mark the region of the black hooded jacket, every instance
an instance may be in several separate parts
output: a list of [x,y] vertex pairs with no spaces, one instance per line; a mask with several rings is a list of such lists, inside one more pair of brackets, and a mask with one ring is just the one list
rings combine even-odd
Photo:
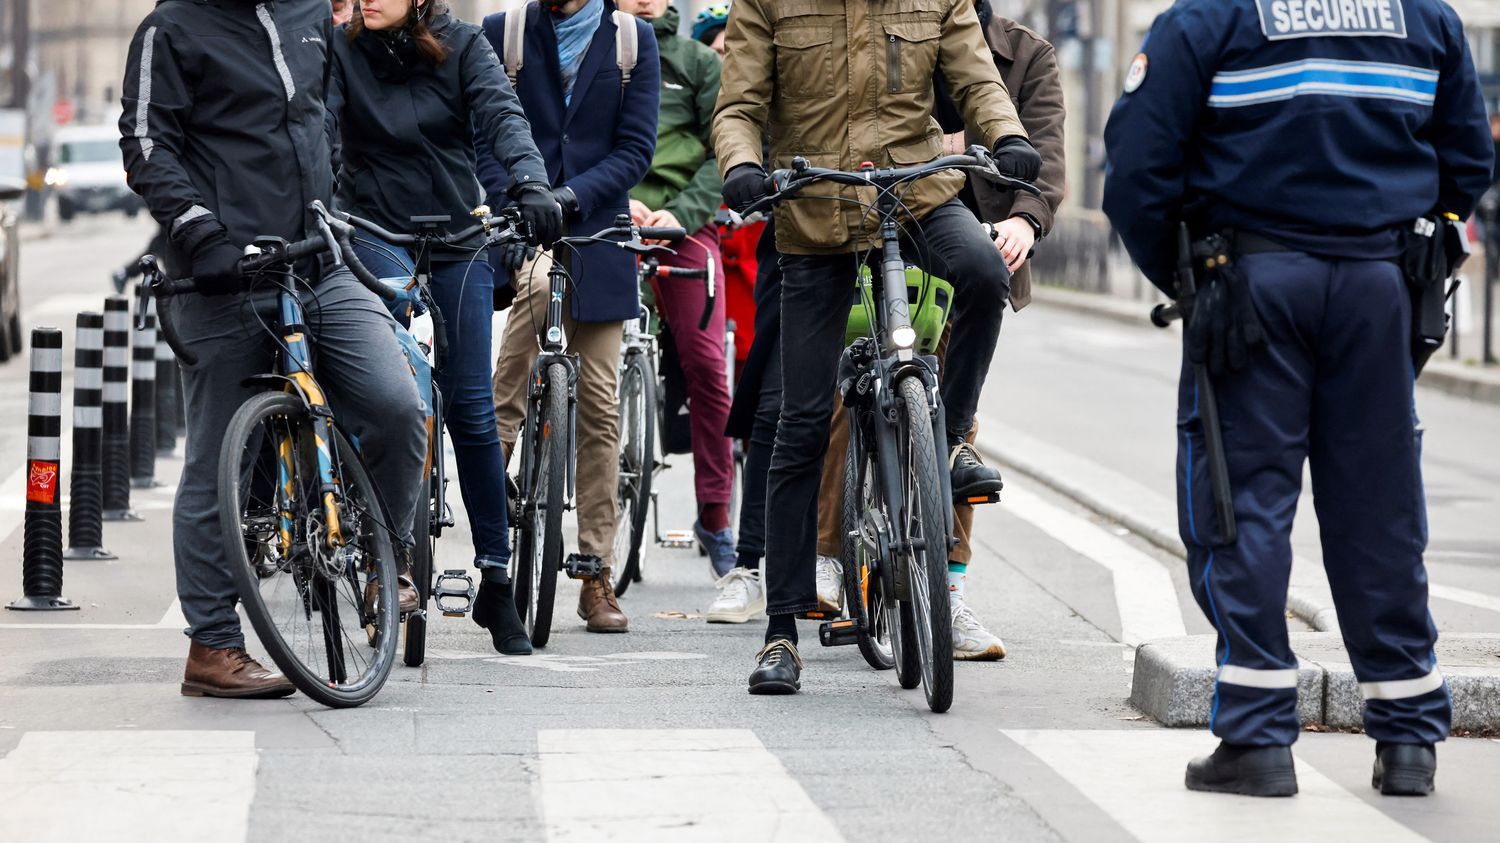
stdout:
[[332,27],[328,0],[161,0],[141,24],[133,40],[122,90],[121,144],[129,186],[142,197],[151,213],[171,234],[175,244],[189,251],[222,223],[232,244],[244,246],[263,234],[299,241],[313,231],[306,209],[313,199],[331,200],[332,180],[324,101]]
[[[468,214],[485,199],[476,172],[475,135],[487,141],[510,175],[509,191],[528,181],[548,185],[546,167],[532,139],[529,124],[491,46],[478,27],[444,14],[433,19],[428,29],[450,50],[444,62],[434,67],[417,54],[408,36],[367,30],[351,41],[344,26],[334,33],[329,112],[342,140],[337,199],[340,207],[399,233],[412,230],[412,215],[450,215],[450,229],[461,229],[473,223]],[[499,205],[505,197],[489,197],[490,203]]]

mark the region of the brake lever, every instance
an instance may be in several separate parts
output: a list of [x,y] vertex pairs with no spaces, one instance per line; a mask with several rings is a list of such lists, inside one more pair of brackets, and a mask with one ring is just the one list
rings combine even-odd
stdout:
[[149,304],[153,297],[153,287],[159,281],[161,273],[155,257],[150,254],[142,256],[138,264],[142,271],[142,280],[137,287],[135,326],[137,331],[142,331],[146,329]]

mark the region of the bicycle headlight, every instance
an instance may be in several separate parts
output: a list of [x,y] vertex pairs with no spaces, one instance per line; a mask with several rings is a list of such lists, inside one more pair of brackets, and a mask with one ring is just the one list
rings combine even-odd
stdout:
[[894,329],[891,333],[891,340],[895,347],[899,349],[912,349],[916,340],[916,332],[914,328],[910,326],[902,326]]

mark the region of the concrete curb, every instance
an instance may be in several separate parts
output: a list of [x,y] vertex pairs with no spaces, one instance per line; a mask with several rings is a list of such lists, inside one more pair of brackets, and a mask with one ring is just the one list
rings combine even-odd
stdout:
[[[1176,557],[1186,559],[1186,549],[1176,530],[1177,515],[1174,503],[1131,480],[1098,469],[1086,461],[988,418],[981,421],[975,447],[986,459],[1040,483],[1106,519],[1122,525],[1152,545]],[[1286,605],[1293,615],[1317,631],[1337,631],[1338,621],[1327,587],[1318,581],[1318,572],[1300,557],[1296,559]]]
[[[1062,288],[1037,285],[1033,289],[1033,300],[1039,304],[1143,328],[1152,328],[1149,318],[1149,311],[1161,298],[1136,301],[1101,293],[1088,293]],[[1443,350],[1424,370],[1417,384],[1426,389],[1486,403],[1500,404],[1500,370],[1491,371],[1448,361]]]
[[[1167,727],[1200,727],[1208,724],[1216,677],[1215,635],[1196,635],[1144,643],[1136,651],[1130,703]],[[1340,635],[1333,633],[1296,633],[1290,639],[1299,660],[1298,709],[1303,725],[1319,725],[1342,730],[1363,729],[1364,702]],[[1438,642],[1438,657],[1453,703],[1453,731],[1461,732],[1500,730],[1500,634],[1445,634]]]

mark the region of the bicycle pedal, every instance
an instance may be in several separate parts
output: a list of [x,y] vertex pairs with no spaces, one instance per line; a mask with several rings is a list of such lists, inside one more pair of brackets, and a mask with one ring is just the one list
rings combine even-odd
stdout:
[[955,504],[975,506],[988,504],[999,503],[1001,499],[999,490],[985,494],[955,497]]
[[462,569],[450,569],[443,571],[436,581],[432,596],[437,609],[446,617],[462,617],[470,612],[476,595],[474,583],[470,576]]
[[564,564],[564,570],[567,576],[572,579],[591,580],[599,579],[604,571],[602,561],[597,557],[578,554],[570,554]]
[[838,618],[837,613],[832,613],[820,611],[811,611],[798,614],[799,619],[809,620],[832,621]]
[[843,619],[822,623],[819,627],[819,639],[822,646],[827,647],[843,646],[857,644],[862,630],[860,622],[856,619]]
[[696,546],[697,540],[691,530],[668,530],[659,537],[658,542],[663,547],[678,549],[691,549]]

